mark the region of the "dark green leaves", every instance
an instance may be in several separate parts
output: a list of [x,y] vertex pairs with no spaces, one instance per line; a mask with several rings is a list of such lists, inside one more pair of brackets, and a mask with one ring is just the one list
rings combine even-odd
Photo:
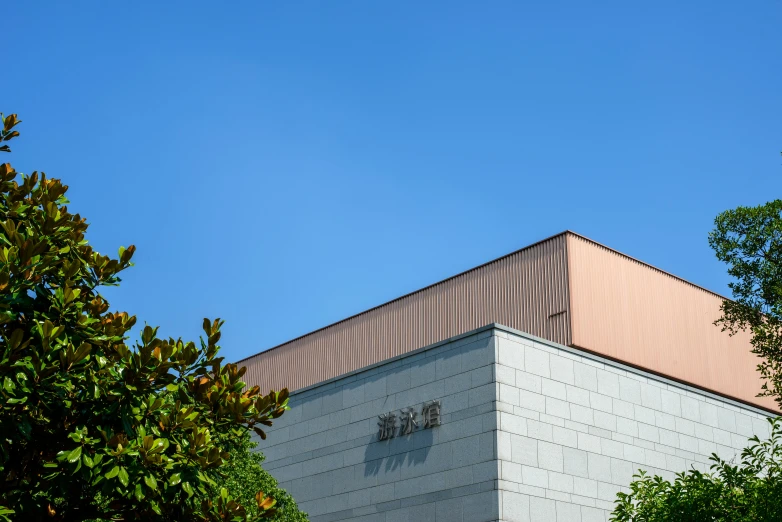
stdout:
[[[101,295],[102,287],[118,285],[122,271],[130,267],[135,247],[120,248],[116,259],[94,251],[86,239],[87,220],[69,210],[66,184],[42,174],[20,175],[8,163],[0,166],[0,426],[4,447],[13,451],[0,450],[0,468],[4,477],[14,477],[4,485],[0,503],[0,516],[13,505],[17,520],[78,520],[90,512],[90,519],[116,519],[117,513],[132,513],[137,520],[244,520],[245,509],[230,488],[222,496],[212,474],[224,471],[230,443],[256,425],[266,425],[285,411],[288,398],[287,390],[262,396],[258,387],[245,391],[244,370],[219,358],[220,320],[203,320],[204,338],[200,345],[179,339],[159,339],[157,327],[144,326],[140,341],[133,343],[127,338],[137,319],[124,312],[111,312],[110,303]],[[2,118],[0,142],[15,138],[16,114]],[[54,506],[41,499],[58,499]]]

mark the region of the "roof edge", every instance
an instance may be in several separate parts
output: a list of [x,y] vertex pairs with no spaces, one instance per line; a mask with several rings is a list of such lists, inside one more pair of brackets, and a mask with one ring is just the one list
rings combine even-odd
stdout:
[[618,255],[661,273],[686,284],[725,300],[731,300],[731,299],[681,277],[629,255],[601,243],[592,239],[570,230],[567,230],[561,234],[569,234],[584,240]]
[[368,365],[302,388],[290,392],[291,397],[313,392],[319,388],[327,392],[329,385],[341,380],[390,365],[394,363],[449,344],[464,342],[465,339],[476,336],[488,331],[510,334],[547,347],[585,359],[654,380],[689,392],[707,396],[741,408],[749,409],[764,415],[779,415],[778,411],[700,386],[642,367],[630,364],[620,360],[574,345],[569,346],[554,342],[507,326],[500,323],[493,322],[477,328],[384,360],[373,363]]
[[264,353],[281,348],[315,333],[319,332],[361,316],[398,301],[487,266],[556,238],[570,235],[584,240],[618,255],[673,278],[690,286],[725,300],[731,300],[724,296],[671,273],[612,248],[576,232],[568,229],[547,237],[506,254],[423,287],[342,319],[311,331],[279,344],[253,354],[236,361],[237,365]]
[[418,289],[355,314],[304,334],[236,361],[237,364],[259,355],[285,346],[308,336],[358,317],[383,307],[441,284],[487,266],[551,240],[569,234],[579,235],[569,230],[566,230],[559,233],[552,235],[504,255],[433,283],[422,288]]

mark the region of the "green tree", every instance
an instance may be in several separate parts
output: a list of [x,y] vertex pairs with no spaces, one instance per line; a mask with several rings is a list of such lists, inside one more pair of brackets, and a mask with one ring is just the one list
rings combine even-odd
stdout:
[[[125,340],[137,319],[124,312],[110,312],[107,300],[99,293],[101,287],[120,283],[119,273],[130,266],[135,247],[120,248],[116,260],[94,251],[85,239],[87,220],[68,211],[65,184],[35,172],[28,176],[17,173],[8,163],[0,165],[0,435],[0,518],[8,520],[243,521],[274,515],[274,499],[259,491],[238,496],[218,481],[231,458],[229,450],[252,429],[265,439],[262,426],[268,426],[287,409],[288,390],[261,395],[257,386],[249,390],[241,379],[245,370],[218,358],[221,320],[203,320],[204,335],[199,344],[157,337],[157,328],[144,327],[139,341],[129,347]],[[16,115],[2,117],[0,144],[18,136]]]
[[709,236],[709,242],[719,259],[728,265],[728,272],[735,280],[729,284],[734,300],[725,300],[722,305],[723,317],[717,322],[731,334],[744,330],[751,331],[752,351],[761,358],[757,368],[764,380],[761,395],[774,397],[778,404],[782,407],[782,200],[778,199],[757,207],[741,207],[721,213],[715,220],[715,228]]
[[[782,418],[773,419],[770,439],[762,442],[756,437],[749,440],[754,443],[744,450],[740,465],[732,465],[712,454],[711,472],[706,474],[694,469],[677,475],[672,483],[657,477],[650,477],[641,472],[630,486],[631,492],[619,494],[612,520],[619,522],[692,521],[782,521]],[[751,333],[752,352],[759,356],[758,370],[764,381],[759,396],[772,396],[782,408],[782,200],[776,200],[756,207],[741,207],[721,213],[715,220],[715,227],[709,236],[709,243],[719,259],[728,265],[728,273],[735,279],[730,284],[733,300],[723,300],[721,318],[715,322],[731,335],[746,330]]]
[[255,515],[257,511],[253,501],[257,491],[264,491],[268,495],[276,500],[276,512],[270,519],[274,521],[285,522],[304,522],[308,520],[307,515],[299,510],[293,498],[285,491],[279,488],[275,479],[261,467],[264,457],[260,452],[253,450],[257,443],[251,442],[249,433],[233,441],[229,450],[231,457],[230,465],[218,469],[214,477],[220,486],[227,488],[242,505],[246,505],[251,515]]
[[694,469],[678,474],[672,483],[658,476],[650,477],[641,472],[630,486],[631,493],[619,493],[616,507],[611,520],[618,522],[775,522],[782,520],[782,420],[773,419],[770,439],[761,442],[756,436],[749,440],[754,443],[742,451],[741,464],[733,465],[712,454],[712,473],[706,474]]

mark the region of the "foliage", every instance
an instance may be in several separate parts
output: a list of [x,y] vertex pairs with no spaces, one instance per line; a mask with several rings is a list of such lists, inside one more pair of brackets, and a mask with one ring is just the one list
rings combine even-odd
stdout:
[[248,512],[255,515],[256,509],[253,500],[257,491],[263,491],[277,501],[275,507],[277,511],[270,519],[274,521],[285,522],[304,522],[308,520],[307,515],[298,510],[293,498],[285,491],[279,488],[275,479],[261,467],[264,457],[260,452],[252,450],[257,445],[250,440],[250,435],[246,433],[243,437],[233,442],[229,450],[231,458],[227,465],[217,469],[214,474],[215,481],[232,493],[241,504],[247,506]]
[[[128,347],[125,337],[137,319],[124,312],[111,312],[99,288],[120,283],[119,273],[130,266],[135,247],[120,248],[117,260],[95,252],[85,240],[86,220],[68,211],[65,185],[42,174],[20,175],[8,164],[0,165],[0,434],[0,518],[22,520],[246,521],[273,514],[275,501],[259,491],[253,500],[256,516],[249,515],[246,508],[214,480],[215,474],[230,458],[227,447],[252,429],[265,438],[261,425],[269,425],[287,409],[287,390],[261,395],[257,387],[244,391],[243,369],[218,358],[221,320],[204,320],[200,346],[177,339],[158,339],[156,327],[144,326],[140,341]],[[2,119],[1,143],[17,136],[15,114]],[[242,501],[250,501],[243,490]]]
[[749,440],[754,444],[743,450],[740,465],[734,465],[719,458],[716,454],[712,455],[711,473],[705,474],[695,469],[677,475],[673,484],[657,476],[651,478],[643,472],[636,476],[629,494],[619,493],[616,507],[611,520],[617,522],[641,521],[646,522],[699,522],[703,521],[744,522],[768,522],[782,520],[782,419],[771,420],[771,438],[762,442],[756,436]]
[[[782,521],[782,417],[772,420],[771,439],[761,442],[756,436],[749,440],[754,443],[744,450],[739,465],[726,462],[713,454],[711,472],[706,474],[694,469],[677,475],[672,483],[658,477],[649,477],[643,472],[635,476],[630,494],[619,493],[612,520],[618,522],[695,521]],[[715,220],[715,227],[709,236],[709,243],[720,260],[728,264],[728,273],[735,279],[730,285],[734,300],[723,300],[722,316],[716,323],[731,335],[744,330],[750,330],[752,351],[761,358],[757,368],[765,381],[760,396],[772,396],[782,408],[782,200],[776,200],[756,207],[740,207],[720,213]]]
[[723,317],[718,321],[730,334],[747,329],[751,331],[753,352],[761,358],[758,369],[765,381],[762,395],[775,397],[778,404],[782,407],[782,200],[776,200],[756,207],[741,207],[721,213],[715,220],[715,228],[709,236],[709,242],[719,259],[729,265],[728,273],[736,279],[730,285],[734,301],[726,300],[722,304]]

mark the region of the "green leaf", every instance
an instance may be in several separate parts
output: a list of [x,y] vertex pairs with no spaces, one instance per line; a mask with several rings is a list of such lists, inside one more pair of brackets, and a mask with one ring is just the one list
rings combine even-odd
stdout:
[[68,453],[67,458],[68,462],[72,463],[78,461],[81,456],[82,452],[82,446],[77,446],[77,447],[72,450],[72,451]]
[[23,420],[16,425],[18,430],[22,433],[25,438],[29,440],[31,437],[32,428],[30,424],[27,419]]
[[182,485],[183,490],[187,493],[188,497],[189,498],[193,496],[194,495],[194,491],[190,483],[188,482],[183,482]]
[[89,468],[93,468],[94,464],[93,460],[90,456],[85,453],[85,454],[82,455],[82,459],[85,465]]
[[136,483],[135,489],[134,490],[134,494],[135,498],[139,501],[143,500],[145,497],[141,483]]
[[169,441],[163,438],[159,438],[154,440],[152,449],[152,453],[159,453],[168,449],[169,445]]
[[156,490],[157,488],[157,482],[153,475],[148,475],[144,477],[144,481],[147,486],[151,488],[149,489]]
[[129,482],[129,476],[125,468],[124,467],[120,467],[118,474],[119,479],[120,481],[123,486],[127,486]]
[[115,465],[110,471],[105,474],[106,479],[111,479],[117,476],[119,472],[120,467]]
[[[128,415],[124,414],[123,416],[122,414],[122,421],[125,432],[129,437],[133,435],[134,431]],[[128,388],[130,388],[129,385]]]
[[180,483],[181,481],[181,474],[179,473],[173,473],[175,474],[171,475],[168,482],[170,486],[174,486]]

